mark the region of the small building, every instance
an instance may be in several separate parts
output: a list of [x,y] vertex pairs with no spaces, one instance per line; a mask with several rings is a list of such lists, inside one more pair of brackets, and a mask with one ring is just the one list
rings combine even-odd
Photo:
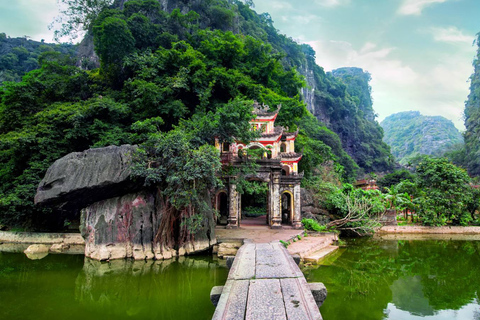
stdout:
[[363,179],[361,180],[357,180],[355,183],[355,187],[358,188],[365,190],[378,190],[379,188],[376,183],[376,180],[369,180]]
[[[255,104],[253,112],[255,116],[251,121],[252,129],[261,131],[261,137],[246,144],[239,141],[232,143],[220,143],[217,138],[215,145],[221,154],[222,163],[226,165],[239,166],[245,161],[247,149],[259,149],[264,151],[261,158],[256,161],[259,166],[256,175],[246,178],[267,183],[268,187],[266,213],[266,223],[272,228],[280,228],[284,225],[290,225],[296,228],[301,228],[301,211],[300,184],[304,173],[298,174],[298,163],[303,155],[295,152],[295,142],[298,132],[291,132],[280,126],[274,126],[280,107],[270,112],[268,106]],[[241,202],[242,196],[236,191],[235,176],[226,177],[225,188],[216,192],[215,199],[215,207],[220,213],[219,224],[226,224],[227,228],[235,228],[240,227],[242,206]]]

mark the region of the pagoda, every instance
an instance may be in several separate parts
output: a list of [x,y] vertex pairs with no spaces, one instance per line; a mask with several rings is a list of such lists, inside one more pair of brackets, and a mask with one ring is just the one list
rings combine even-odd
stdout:
[[[268,186],[266,217],[266,224],[273,228],[280,228],[284,225],[289,225],[295,228],[301,228],[301,211],[300,184],[304,173],[298,174],[298,164],[303,155],[295,152],[295,140],[299,132],[290,132],[282,126],[275,126],[275,121],[281,106],[271,112],[268,106],[255,103],[253,113],[254,117],[250,122],[252,130],[257,130],[261,132],[260,137],[246,144],[240,141],[220,143],[216,138],[215,146],[220,152],[222,163],[226,165],[239,166],[244,161],[249,149],[260,149],[261,158],[256,161],[259,166],[255,175],[247,179],[266,182]],[[227,228],[238,228],[241,223],[241,195],[236,191],[235,176],[226,178],[225,188],[217,191],[214,202],[216,208],[220,213],[218,224],[226,224]]]

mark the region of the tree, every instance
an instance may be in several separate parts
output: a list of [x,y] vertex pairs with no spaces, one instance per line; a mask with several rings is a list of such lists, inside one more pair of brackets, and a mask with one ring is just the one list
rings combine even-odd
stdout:
[[135,39],[129,29],[125,20],[115,16],[107,16],[104,20],[97,21],[93,29],[95,49],[100,58],[102,70],[113,83],[117,83],[122,82],[117,78],[121,78],[121,75],[123,60],[126,56],[134,52],[135,44]]
[[398,184],[399,183],[404,180],[407,180],[414,181],[415,177],[411,172],[405,169],[400,169],[402,170],[396,170],[392,173],[388,174],[377,180],[377,184],[380,188],[387,187],[391,187]]
[[353,231],[355,234],[360,235],[370,234],[374,232],[374,229],[381,225],[379,221],[386,209],[386,203],[382,194],[377,190],[368,190],[356,189],[350,184],[344,184],[341,189],[337,189],[327,197],[326,205],[329,211],[337,218],[326,225],[329,227],[335,227],[341,230]]
[[[192,140],[193,136],[191,132],[184,131],[180,126],[168,132],[158,132],[151,134],[146,142],[142,144],[136,158],[132,171],[135,176],[143,178],[146,186],[152,186],[156,188],[161,204],[161,221],[155,239],[162,247],[173,248],[180,246],[186,242],[194,240],[195,234],[204,224],[213,219],[214,211],[211,206],[208,192],[213,189],[220,183],[217,177],[221,164],[218,152],[213,145],[196,145]],[[178,228],[179,231],[177,235],[174,230]]]
[[472,201],[473,195],[472,188],[470,185],[471,180],[466,171],[454,165],[445,158],[434,158],[426,157],[419,163],[417,168],[418,182],[419,188],[426,194],[418,200],[421,204],[417,213],[421,215],[424,224],[431,225],[443,225],[449,222],[455,225],[467,225],[472,219],[467,206]]
[[53,22],[49,26],[50,29],[54,29],[56,24],[60,24],[59,29],[54,31],[54,39],[59,42],[62,37],[68,37],[72,40],[76,39],[82,31],[89,31],[94,21],[102,10],[108,7],[114,3],[114,0],[57,0],[61,15],[56,17]]

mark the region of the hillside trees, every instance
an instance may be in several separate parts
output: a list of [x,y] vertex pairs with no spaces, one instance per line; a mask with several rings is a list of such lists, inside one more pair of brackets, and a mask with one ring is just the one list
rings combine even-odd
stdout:
[[478,47],[476,57],[473,62],[474,71],[470,78],[470,92],[467,100],[465,104],[465,112],[464,110],[466,131],[464,135],[465,143],[466,164],[468,171],[471,175],[480,176],[480,32],[477,36],[476,43]]
[[455,225],[466,225],[473,219],[468,209],[468,204],[473,201],[473,193],[472,188],[469,184],[470,178],[465,170],[457,167],[444,158],[425,158],[423,162],[417,167],[418,183],[420,190],[424,191],[424,196],[418,200],[422,203],[419,207],[419,213],[423,219],[423,223],[427,225],[443,225],[448,221]]
[[[145,8],[135,13],[128,11],[131,6],[145,4],[140,1],[132,1],[122,10],[105,9],[94,23],[93,34],[101,60],[100,70],[85,71],[75,67],[73,62],[58,55],[46,54],[41,60],[42,68],[30,72],[20,83],[6,83],[1,92],[0,117],[0,139],[2,146],[0,154],[0,223],[40,228],[62,226],[62,220],[48,214],[48,210],[33,207],[32,201],[37,185],[48,167],[54,160],[70,152],[113,144],[142,143],[149,138],[151,128],[155,127],[162,141],[170,137],[167,132],[180,125],[195,133],[181,148],[196,150],[193,154],[198,155],[200,148],[208,154],[206,144],[211,144],[215,135],[224,140],[249,136],[252,99],[274,106],[282,104],[279,123],[294,128],[307,111],[298,94],[298,90],[304,83],[293,68],[285,68],[270,46],[254,38],[221,31],[200,30],[195,25],[194,14],[183,15],[176,10],[170,14]],[[150,46],[145,40],[151,32],[151,28],[164,30],[158,41]],[[135,23],[128,19],[135,15]],[[138,46],[137,39],[144,42]]]
[[463,146],[463,137],[451,121],[439,116],[426,116],[422,115],[417,111],[409,111],[407,112],[402,112],[391,115],[382,121],[381,125],[385,132],[384,139],[391,147],[392,153],[402,165],[406,165],[410,160],[419,155],[424,155],[443,156],[445,152],[457,146],[457,148]]
[[0,87],[4,81],[14,81],[19,82],[24,74],[40,67],[41,63],[39,60],[47,54],[51,54],[55,52],[64,55],[74,55],[76,50],[76,46],[68,44],[51,44],[30,40],[26,38],[10,38],[4,33],[0,33]]
[[370,74],[359,68],[341,68],[332,71],[333,76],[340,80],[338,84],[330,80],[330,85],[327,91],[334,97],[343,97],[343,101],[339,104],[338,99],[332,99],[326,96],[326,101],[333,106],[331,116],[332,128],[340,137],[346,150],[361,168],[366,172],[387,172],[393,169],[394,160],[390,152],[390,148],[383,140],[383,131],[379,124],[375,121],[376,116],[372,107],[371,90],[369,83],[371,78]]
[[55,40],[59,41],[63,37],[68,37],[71,39],[76,39],[82,31],[88,31],[90,28],[93,22],[98,16],[101,11],[114,3],[114,0],[59,0],[60,15],[56,17],[54,22],[50,26],[50,28],[54,28],[56,23],[60,25],[54,32]]

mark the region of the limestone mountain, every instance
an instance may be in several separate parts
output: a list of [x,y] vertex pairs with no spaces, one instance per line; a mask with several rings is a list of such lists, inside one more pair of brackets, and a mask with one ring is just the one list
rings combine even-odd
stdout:
[[[345,68],[328,73],[315,63],[315,52],[310,46],[298,43],[279,33],[268,13],[257,14],[250,6],[251,1],[221,0],[131,0],[127,1],[97,1],[108,5],[98,9],[87,27],[87,36],[78,48],[81,64],[54,52],[39,60],[40,68],[27,72],[19,82],[3,82],[0,92],[0,224],[40,226],[60,228],[66,223],[45,209],[33,206],[33,195],[46,170],[53,162],[69,153],[113,145],[142,144],[152,135],[159,138],[181,125],[186,127],[179,135],[197,148],[212,144],[212,137],[218,136],[225,140],[247,134],[253,101],[273,107],[282,105],[275,123],[293,131],[299,129],[294,151],[304,154],[298,168],[308,180],[318,166],[329,163],[346,182],[365,172],[386,171],[392,168],[393,160],[388,147],[382,140],[382,131],[376,122],[370,97],[369,74],[360,69]],[[93,51],[88,55],[89,48],[94,48],[99,65],[92,70],[90,64],[96,62]],[[78,217],[78,212],[67,212],[64,217],[71,219]]]
[[[330,146],[350,177],[373,171],[387,171],[393,168],[393,161],[388,146],[382,141],[383,133],[375,118],[369,86],[370,74],[359,68],[342,68],[327,74],[315,61],[315,52],[309,45],[297,43],[287,36],[279,33],[268,13],[257,13],[248,5],[249,1],[208,0],[202,1],[158,0],[163,11],[170,13],[176,10],[184,14],[191,12],[198,14],[196,18],[201,28],[207,28],[251,36],[271,46],[286,69],[294,69],[305,78],[306,84],[301,90],[302,98],[310,112],[325,126],[340,138],[341,146],[338,145],[338,139],[324,130],[324,134],[316,137]],[[79,55],[86,61],[96,61],[92,36],[87,35],[79,47]],[[121,0],[116,2],[117,7],[121,8],[133,1]]]
[[76,50],[76,46],[69,44],[53,44],[31,40],[26,37],[9,38],[5,33],[0,33],[0,84],[5,81],[20,81],[22,76],[28,72],[39,68],[41,63],[39,60],[44,59],[50,54],[60,54],[75,55]]
[[422,115],[417,111],[410,111],[393,114],[389,116],[380,123],[384,131],[384,141],[391,146],[392,153],[401,164],[406,164],[410,158],[420,155],[426,155],[441,156],[450,148],[455,145],[463,144],[463,138],[461,134],[451,121],[441,116],[426,116]]
[[480,32],[477,36],[476,43],[478,47],[475,60],[473,61],[474,71],[470,78],[470,93],[466,102],[465,103],[465,109],[464,113],[466,130],[465,135],[465,155],[464,164],[468,170],[469,174],[477,176],[480,176],[480,99]]

